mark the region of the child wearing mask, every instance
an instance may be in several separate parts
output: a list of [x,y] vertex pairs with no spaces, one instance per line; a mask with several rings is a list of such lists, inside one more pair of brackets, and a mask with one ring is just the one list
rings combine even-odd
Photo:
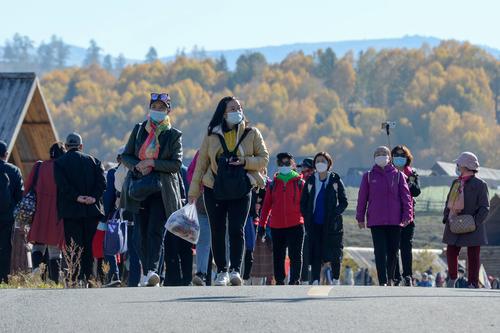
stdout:
[[[304,234],[304,222],[300,210],[300,200],[302,191],[304,187],[304,182],[301,175],[294,170],[295,162],[292,154],[285,152],[277,155],[277,159],[278,171],[273,180],[267,189],[261,215],[259,229],[259,235],[265,234],[266,224],[270,224],[273,247],[274,274],[277,285],[285,285],[285,263],[287,248],[290,261],[290,272],[289,285],[295,285],[300,284],[301,271],[302,265],[302,253]],[[268,218],[272,215],[271,219]]]

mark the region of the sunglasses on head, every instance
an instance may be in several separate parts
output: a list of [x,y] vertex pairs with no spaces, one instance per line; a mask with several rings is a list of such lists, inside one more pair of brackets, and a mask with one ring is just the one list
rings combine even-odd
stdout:
[[151,93],[151,101],[162,101],[166,103],[166,102],[170,101],[170,98],[168,94],[166,93]]

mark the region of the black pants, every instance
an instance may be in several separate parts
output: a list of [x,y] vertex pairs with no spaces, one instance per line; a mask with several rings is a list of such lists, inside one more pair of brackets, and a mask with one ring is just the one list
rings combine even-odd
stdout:
[[309,252],[310,254],[309,241],[309,235],[305,234],[304,238],[303,253],[303,261],[301,273],[301,281],[305,282],[309,282],[310,278],[309,270],[310,262],[310,257]]
[[[317,280],[319,283],[321,276],[321,270],[325,255],[323,251],[325,239],[324,234],[324,225],[312,223],[310,227],[309,244],[309,257],[311,268],[311,282]],[[331,262],[332,274],[332,278],[338,280],[340,279],[341,260]],[[340,248],[336,248],[336,252],[342,253],[342,243]],[[340,260],[341,256],[338,256]]]
[[401,229],[400,249],[402,266],[403,269],[402,276],[398,259],[396,263],[395,275],[395,279],[400,280],[404,278],[413,276],[412,271],[412,264],[413,258],[412,254],[415,225],[416,224],[412,223],[405,227]]
[[138,227],[140,232],[140,244],[136,244],[141,261],[144,275],[147,275],[148,271],[153,271],[159,274],[160,262],[160,258],[164,249],[163,247],[165,232],[166,213],[165,212],[163,203],[161,193],[157,193],[147,198],[142,204],[139,213],[134,215],[135,227]]
[[218,273],[228,271],[226,256],[226,222],[228,227],[230,255],[230,269],[240,272],[244,246],[244,226],[248,216],[251,202],[251,193],[240,199],[236,200],[219,201],[215,199],[214,193],[212,189],[205,187],[204,192],[204,198],[211,229],[212,241],[212,250]]
[[187,286],[191,283],[192,277],[193,258],[192,251],[192,244],[167,231],[164,242],[165,246],[165,279],[164,286]]
[[295,285],[300,283],[302,264],[302,252],[304,236],[304,226],[302,225],[292,227],[279,229],[275,228],[271,228],[271,232],[273,247],[273,254],[274,274],[277,285],[285,285],[285,262],[287,247],[288,249],[288,254],[290,261],[290,274],[289,285]]
[[244,280],[248,280],[250,277],[251,271],[253,264],[253,250],[245,250],[244,263],[244,267],[243,278]]
[[389,282],[394,280],[395,269],[397,262],[397,254],[399,249],[401,234],[401,227],[397,226],[377,226],[371,228],[377,272],[379,283],[381,285],[388,284]]
[[[82,249],[82,253],[80,263],[80,273],[78,278],[81,280],[89,279],[93,274],[93,265],[94,259],[92,253],[92,242],[97,228],[98,218],[80,218],[78,219],[64,218],[64,229],[66,246],[70,246],[72,240],[78,248]],[[75,262],[73,267],[79,264]]]
[[11,262],[12,246],[12,233],[14,221],[0,221],[0,283],[4,282],[8,284],[8,276],[10,273]]

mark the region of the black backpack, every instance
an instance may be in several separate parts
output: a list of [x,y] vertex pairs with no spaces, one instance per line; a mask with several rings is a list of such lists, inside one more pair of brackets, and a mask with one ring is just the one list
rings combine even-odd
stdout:
[[219,134],[217,134],[223,149],[223,154],[218,159],[218,170],[215,176],[214,191],[214,195],[217,200],[236,200],[242,198],[250,193],[252,186],[243,165],[235,166],[229,164],[231,159],[232,158],[237,157],[237,151],[241,143],[252,129],[247,127],[232,152],[229,151],[223,136]]
[[5,165],[1,171],[0,169],[0,213],[4,213],[9,211],[11,209],[12,201],[12,194],[10,188],[10,180],[5,170]]

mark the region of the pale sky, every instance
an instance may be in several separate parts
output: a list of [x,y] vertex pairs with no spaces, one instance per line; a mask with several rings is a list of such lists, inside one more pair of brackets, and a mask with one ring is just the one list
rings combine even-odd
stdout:
[[150,46],[155,46],[160,56],[172,55],[180,48],[191,49],[194,44],[209,50],[233,49],[307,42],[318,42],[401,37],[405,35],[418,35],[464,40],[500,49],[500,0],[411,0],[322,0],[252,0],[248,1],[234,0],[144,0],[140,1],[120,0],[83,0],[79,1],[47,0],[28,0],[22,1],[0,0],[0,44],[17,32],[29,36],[37,43],[43,40],[48,41],[52,33],[61,36],[66,43],[87,47],[90,39],[94,38],[104,51],[115,56],[123,52],[127,58],[143,59]]

